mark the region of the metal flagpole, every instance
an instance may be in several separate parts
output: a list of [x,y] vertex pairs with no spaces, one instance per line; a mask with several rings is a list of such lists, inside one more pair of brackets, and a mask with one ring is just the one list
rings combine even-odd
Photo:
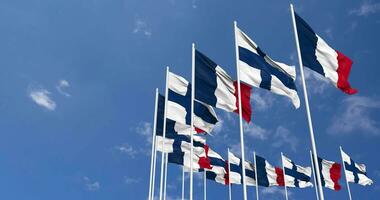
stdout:
[[156,88],[155,95],[155,101],[154,116],[153,129],[152,138],[152,142],[151,159],[150,176],[149,191],[149,195],[148,199],[152,200],[152,192],[154,187],[153,178],[155,175],[153,168],[154,168],[155,158],[154,153],[155,155],[155,146],[156,128],[157,113],[158,101],[158,88]]
[[256,157],[256,153],[254,150],[254,168],[255,172],[256,186],[256,200],[259,200],[259,194],[258,190],[259,188],[258,183],[257,168]]
[[230,152],[228,147],[228,158],[227,156],[228,160],[227,158],[228,166],[228,181],[229,195],[229,200],[232,200],[231,188],[231,184],[230,180],[231,182],[230,175],[230,171],[231,173],[230,168],[230,163],[229,156]]
[[162,200],[163,192],[164,167],[165,160],[164,159],[164,154],[165,156],[164,149],[164,140],[166,136],[166,123],[167,111],[168,93],[168,83],[169,67],[167,67],[166,70],[166,78],[165,95],[165,106],[164,111],[163,128],[162,144],[161,162],[160,185],[160,191],[159,200]]
[[193,138],[194,120],[194,105],[195,87],[195,45],[196,44],[192,43],[192,78],[191,84],[192,82],[191,93],[191,120],[190,137],[191,141],[190,160],[190,200],[193,200],[193,152]]
[[165,153],[165,169],[164,182],[164,186],[163,199],[166,200],[167,183],[168,163],[168,153]]
[[[310,134],[312,149],[314,155],[313,158],[316,164],[317,162],[318,164],[317,155],[317,151],[315,142],[313,129],[311,115],[310,111],[308,98],[306,85],[304,75],[303,66],[300,48],[295,18],[294,9],[292,4],[290,4],[292,19],[294,32],[296,43],[298,58],[302,82],[304,95],[305,103],[307,115],[308,123]],[[323,190],[322,187],[319,168],[315,169],[316,172],[318,184],[319,194],[321,200],[324,200]]]
[[244,200],[247,200],[247,190],[245,176],[245,164],[244,166],[245,158],[244,139],[243,127],[242,114],[242,103],[241,96],[240,77],[240,68],[238,63],[239,59],[239,54],[238,50],[237,37],[236,33],[237,31],[237,23],[238,22],[234,21],[235,44],[236,61],[237,75],[238,93],[239,99],[238,97],[239,103],[239,118],[240,134],[240,138],[242,161],[243,162],[242,166],[243,186],[243,194]]
[[184,192],[185,188],[184,190],[185,178],[185,170],[183,165],[182,168],[182,200],[184,200],[184,193],[185,191]]
[[157,146],[156,137],[155,135],[154,142],[155,143],[154,150],[154,157],[153,170],[152,185],[152,189],[151,200],[153,200],[155,195],[155,185],[156,169],[157,155],[157,151],[156,144]]
[[314,181],[315,187],[314,185],[315,189],[317,200],[319,200],[319,198],[317,184],[316,176],[315,171],[315,167],[313,159],[312,153],[310,150],[310,156],[312,167],[312,172],[314,176]]
[[284,177],[284,182],[285,194],[286,200],[288,200],[288,195],[286,181],[286,177],[284,163],[284,157],[282,151],[281,154],[282,166]]
[[347,188],[349,196],[349,199],[352,200],[351,192],[350,189],[349,184],[347,179],[346,170],[345,163],[343,159],[342,152],[342,148],[340,145],[340,151],[342,162],[343,167],[346,181]]
[[207,189],[206,182],[207,184],[206,175],[206,168],[204,171],[204,178],[203,176],[204,180],[204,200],[207,200]]

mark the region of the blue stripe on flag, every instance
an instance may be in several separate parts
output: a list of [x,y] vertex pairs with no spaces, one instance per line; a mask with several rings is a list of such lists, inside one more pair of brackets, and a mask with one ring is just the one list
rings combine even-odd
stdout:
[[217,100],[216,95],[215,97],[215,92],[217,88],[216,68],[217,64],[200,52],[196,50],[195,51],[195,97],[196,99],[214,107],[216,106]]

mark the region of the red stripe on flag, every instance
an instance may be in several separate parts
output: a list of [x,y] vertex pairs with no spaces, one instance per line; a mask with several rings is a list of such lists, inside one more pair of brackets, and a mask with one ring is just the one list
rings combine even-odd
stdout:
[[[250,86],[243,83],[240,83],[241,93],[242,99],[242,116],[246,122],[247,120],[248,124],[251,120],[251,116],[252,112],[250,102],[251,88]],[[235,94],[236,100],[237,98],[236,105],[237,109],[234,112],[239,114],[239,101],[238,92],[237,81],[234,81],[235,92],[234,96]]]
[[331,179],[334,183],[334,190],[338,191],[339,189],[340,191],[341,187],[339,184],[339,180],[341,176],[341,164],[337,163],[334,163],[330,169],[330,177]]
[[276,180],[279,186],[283,186],[285,185],[284,182],[284,173],[282,169],[278,167],[275,167],[275,171],[277,175],[277,176]]
[[199,159],[198,163],[201,169],[203,168],[204,169],[212,169],[211,164],[211,162],[209,158],[208,157],[209,146],[205,144],[204,147],[205,152],[206,156],[204,157],[199,157]]
[[226,160],[225,163],[225,168],[226,172],[224,176],[225,184],[225,185],[229,185],[229,169],[228,160]]
[[337,68],[338,78],[337,87],[340,89],[345,93],[351,95],[357,93],[358,91],[350,86],[350,84],[348,81],[349,76],[350,74],[352,63],[353,63],[351,59],[340,52],[338,51],[336,51],[338,55],[337,57],[338,63],[338,70]]

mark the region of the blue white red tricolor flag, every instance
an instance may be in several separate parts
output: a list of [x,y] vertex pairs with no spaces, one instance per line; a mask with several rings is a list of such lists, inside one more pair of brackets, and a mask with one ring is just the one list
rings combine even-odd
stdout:
[[311,176],[312,172],[311,167],[305,167],[297,165],[291,160],[285,156],[283,154],[282,156],[282,160],[284,168],[285,180],[286,186],[289,187],[295,187],[299,188],[312,187],[313,185],[311,182]]
[[[239,113],[238,110],[238,90],[236,81],[233,80],[228,73],[213,61],[209,58],[197,50],[195,50],[195,98],[198,100],[214,107],[222,109],[228,112],[234,112]],[[242,106],[242,114],[244,119],[249,123],[251,119],[251,112],[250,99],[251,87],[242,83],[241,82]]]
[[266,187],[275,186],[284,186],[284,174],[282,169],[278,167],[274,167],[266,160],[262,157],[256,155],[256,159],[257,175],[258,185]]
[[283,95],[289,97],[296,108],[299,108],[300,102],[297,92],[295,82],[296,74],[295,67],[287,65],[283,63],[277,62],[273,60],[267,55],[243,32],[238,28],[236,28],[236,35],[235,35],[238,47],[238,51],[239,55],[238,65],[240,69],[240,80],[252,86],[261,88],[266,89],[276,94]]
[[322,185],[323,186],[330,189],[337,191],[341,189],[341,184],[340,186],[339,181],[341,177],[341,164],[333,161],[329,161],[318,157],[318,163],[319,169],[321,173],[320,173]]
[[[183,127],[184,129],[189,128],[191,121],[191,84],[184,78],[173,73],[169,72],[168,79],[168,86],[169,90],[168,95],[168,101],[167,118],[177,122],[182,125],[188,125]],[[218,121],[216,114],[212,107],[201,102],[195,101],[194,104],[194,125],[198,132],[205,132],[210,133]],[[175,127],[179,127],[179,125]]]
[[310,26],[296,13],[294,13],[301,52],[301,54],[303,65],[309,68],[325,77],[337,87],[345,93],[349,94],[353,94],[357,93],[357,90],[351,87],[348,81],[351,69],[352,63],[351,59],[346,56],[342,53],[330,47],[320,36],[316,34]]
[[342,150],[341,149],[341,154],[345,167],[345,175],[348,182],[356,183],[364,186],[373,184],[373,182],[372,180],[368,178],[366,171],[366,167],[364,164],[360,164],[356,163]]
[[[242,174],[242,165],[241,158],[239,158],[232,153],[228,151],[229,171],[229,183],[234,184],[241,184],[243,183]],[[245,166],[245,172],[246,178],[245,176],[246,184],[249,186],[255,186],[256,184],[254,166],[253,164],[247,161],[244,162]]]

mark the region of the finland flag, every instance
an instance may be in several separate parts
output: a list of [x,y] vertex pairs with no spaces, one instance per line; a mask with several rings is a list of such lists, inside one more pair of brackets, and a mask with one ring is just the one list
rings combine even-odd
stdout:
[[[184,78],[173,73],[169,72],[168,79],[168,89],[169,87],[168,96],[168,101],[167,118],[184,125],[183,129],[188,129],[191,124],[191,84]],[[216,114],[212,107],[201,102],[195,101],[194,104],[194,125],[198,132],[205,132],[210,133],[218,121]],[[179,124],[177,128],[178,129]]]
[[[238,98],[237,82],[232,79],[229,74],[218,65],[209,58],[200,52],[195,49],[195,98],[198,100],[214,107],[222,109],[228,112],[234,112],[239,113],[238,108],[239,108],[238,103],[239,103]],[[251,110],[250,101],[251,87],[242,83],[241,82],[242,110],[242,114],[244,119],[249,123],[251,119]]]
[[282,161],[284,168],[285,179],[285,183],[287,187],[295,187],[300,188],[311,187],[314,185],[310,182],[311,178],[311,174],[312,172],[311,167],[304,167],[297,165],[291,160],[285,156],[283,154],[282,156]]
[[[243,183],[242,174],[242,163],[240,158],[236,157],[233,153],[229,152],[228,151],[229,171],[229,182],[232,184],[241,184]],[[254,165],[251,163],[247,161],[244,162],[245,166],[245,172],[246,178],[245,176],[246,184],[249,186],[254,186],[256,185],[255,176]]]
[[299,108],[300,102],[297,92],[295,83],[296,73],[294,66],[289,66],[283,63],[277,62],[273,60],[260,49],[246,34],[236,27],[235,37],[238,48],[238,65],[240,69],[240,80],[252,86],[270,90],[271,92],[289,97],[296,108]]
[[345,175],[348,182],[356,183],[364,186],[373,184],[373,181],[367,177],[366,168],[367,167],[363,164],[361,164],[355,163],[341,148],[341,153],[342,159],[344,163],[345,169]]

